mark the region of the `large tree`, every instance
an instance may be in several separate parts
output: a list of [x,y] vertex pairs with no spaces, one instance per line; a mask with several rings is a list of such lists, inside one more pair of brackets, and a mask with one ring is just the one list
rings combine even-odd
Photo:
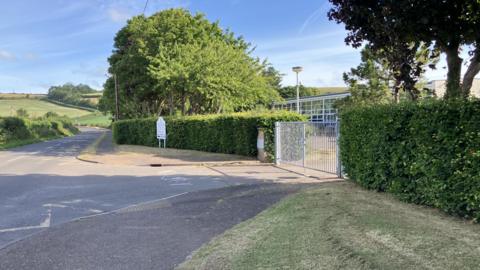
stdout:
[[75,85],[71,83],[67,83],[59,86],[53,86],[49,88],[47,96],[48,99],[59,101],[68,104],[85,107],[96,108],[96,104],[91,103],[89,100],[83,97],[84,94],[100,93],[87,85],[81,84]]
[[[480,1],[476,0],[375,0],[371,1],[357,0],[328,0],[333,4],[333,8],[329,11],[329,18],[345,25],[349,33],[346,39],[346,43],[355,47],[360,47],[366,40],[374,50],[386,48],[393,57],[403,57],[404,61],[397,61],[397,65],[402,65],[405,74],[411,72],[415,73],[419,71],[409,59],[413,58],[416,50],[408,50],[415,46],[419,46],[423,44],[432,49],[432,57],[436,56],[436,50],[446,54],[448,70],[447,77],[447,98],[467,97],[469,95],[473,80],[480,70]],[[462,81],[461,76],[462,65],[465,61],[461,57],[461,49],[466,46],[470,48],[469,52],[471,57],[465,74]]]
[[[252,47],[241,38],[228,31],[222,30],[217,23],[211,23],[202,14],[192,15],[184,9],[168,9],[155,14],[150,17],[138,16],[128,21],[127,25],[118,32],[115,39],[114,52],[109,59],[110,65],[109,72],[117,77],[121,115],[125,117],[138,117],[151,115],[180,113],[189,114],[210,113],[250,109],[260,104],[269,104],[278,97],[268,74],[268,65],[251,56]],[[114,79],[110,78],[106,83],[103,103],[108,110],[114,112]]]
[[355,104],[371,104],[386,103],[392,100],[393,93],[392,89],[394,85],[395,79],[387,61],[371,50],[370,46],[366,46],[361,53],[361,62],[358,66],[343,74],[343,79],[348,86],[351,93],[350,101]]
[[[421,95],[427,91],[423,86],[425,67],[428,65],[436,64],[439,58],[430,58],[429,49],[424,46],[416,47],[411,45],[409,50],[416,50],[411,60],[412,69],[404,67],[409,65],[396,65],[402,61],[394,62],[390,62],[390,59],[402,59],[402,56],[396,56],[392,57],[388,51],[380,50],[374,51],[368,44],[361,50],[361,63],[356,67],[347,72],[343,75],[345,83],[347,84],[352,95],[348,101],[355,104],[375,104],[393,102],[397,102],[401,99],[417,100]],[[407,94],[402,95],[403,91]]]

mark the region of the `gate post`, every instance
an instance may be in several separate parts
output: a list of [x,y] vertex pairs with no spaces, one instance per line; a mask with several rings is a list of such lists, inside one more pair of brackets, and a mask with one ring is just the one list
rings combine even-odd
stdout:
[[280,122],[275,122],[275,163],[276,165],[280,165],[281,157],[281,127]]
[[339,144],[340,134],[340,118],[337,118],[336,125],[335,124],[336,128],[336,141],[335,139],[336,145],[336,173],[339,178],[342,178],[342,167],[340,155],[340,148]]
[[306,166],[306,124],[307,123],[303,122],[303,164],[302,164],[305,169]]

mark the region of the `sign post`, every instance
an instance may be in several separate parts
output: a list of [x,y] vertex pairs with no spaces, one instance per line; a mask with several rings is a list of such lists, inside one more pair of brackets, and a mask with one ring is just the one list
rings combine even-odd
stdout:
[[157,138],[159,141],[159,145],[160,149],[162,145],[162,140],[164,141],[163,146],[165,149],[166,147],[167,136],[166,131],[166,124],[165,120],[161,117],[159,117],[156,124],[157,130]]

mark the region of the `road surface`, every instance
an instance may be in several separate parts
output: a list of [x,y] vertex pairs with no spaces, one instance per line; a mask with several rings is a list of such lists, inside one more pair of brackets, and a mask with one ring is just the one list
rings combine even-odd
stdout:
[[244,220],[250,218],[288,194],[296,191],[300,186],[263,183],[262,178],[274,177],[294,178],[299,176],[276,169],[268,169],[264,175],[251,169],[240,171],[236,168],[178,167],[162,167],[158,168],[126,166],[114,166],[86,163],[75,158],[82,150],[97,139],[105,131],[96,129],[84,129],[82,133],[76,136],[22,147],[0,153],[0,269],[171,269],[182,261],[193,251],[216,235]]

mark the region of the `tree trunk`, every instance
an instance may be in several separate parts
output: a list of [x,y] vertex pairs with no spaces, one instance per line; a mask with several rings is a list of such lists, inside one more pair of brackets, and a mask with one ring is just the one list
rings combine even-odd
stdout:
[[174,115],[174,110],[173,97],[173,93],[170,93],[169,100],[169,113],[171,116]]
[[[471,62],[464,76],[462,84],[462,93],[465,98],[466,98],[470,95],[471,87],[472,87],[475,76],[480,72],[480,47],[477,47],[475,51],[474,55],[471,60]],[[479,45],[476,46],[480,46],[480,43]]]
[[183,117],[186,113],[186,92],[184,89],[182,92],[181,104],[182,102],[181,106],[181,110],[182,114]]
[[459,44],[454,44],[449,46],[448,46],[446,50],[448,71],[447,76],[446,92],[444,98],[447,99],[458,98],[462,97],[462,92],[460,83],[461,77],[461,70],[463,59],[459,55]]
[[395,83],[393,89],[393,95],[394,103],[399,103],[399,95],[400,87],[400,83],[399,81],[395,81]]

